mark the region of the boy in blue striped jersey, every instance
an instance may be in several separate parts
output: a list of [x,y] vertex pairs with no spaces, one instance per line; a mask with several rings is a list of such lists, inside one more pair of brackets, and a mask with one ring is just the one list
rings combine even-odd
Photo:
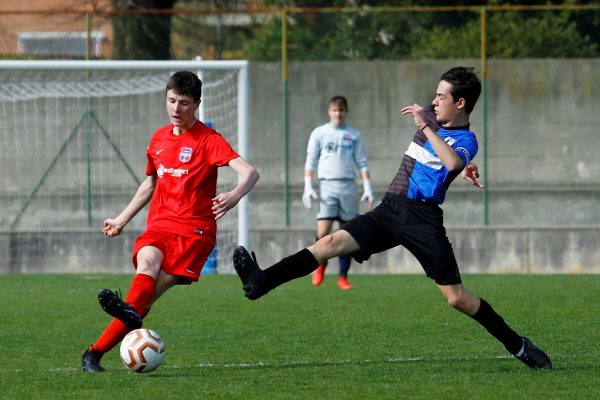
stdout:
[[234,266],[242,281],[246,298],[257,299],[283,283],[310,273],[326,260],[339,255],[351,255],[358,263],[368,259],[370,255],[401,245],[408,249],[419,261],[428,277],[434,280],[443,296],[453,308],[471,317],[503,344],[507,351],[532,369],[552,369],[551,359],[527,338],[517,334],[485,300],[468,292],[462,283],[457,263],[443,224],[443,215],[440,207],[450,183],[462,172],[464,178],[477,185],[477,168],[469,162],[475,157],[478,148],[475,134],[470,131],[469,117],[481,92],[481,83],[471,68],[455,67],[442,74],[432,104],[426,108],[414,103],[401,109],[402,115],[411,115],[417,128],[415,136],[403,156],[399,170],[390,185],[380,205],[371,211],[348,222],[342,229],[264,270],[260,269],[255,259],[242,247],[236,247],[233,256]]

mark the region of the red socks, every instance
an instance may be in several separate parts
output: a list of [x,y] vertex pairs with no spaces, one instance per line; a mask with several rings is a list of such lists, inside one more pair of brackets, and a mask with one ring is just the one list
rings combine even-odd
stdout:
[[156,283],[155,279],[148,275],[142,274],[136,274],[133,279],[130,288],[124,302],[129,304],[141,315],[146,309],[153,299],[155,294]]
[[[143,318],[148,314],[149,310],[148,306],[153,299],[155,294],[156,282],[154,278],[144,274],[136,274],[132,280],[125,302],[131,305]],[[114,318],[97,340],[91,347],[91,349],[103,352],[107,352],[117,345],[129,331],[125,324],[118,319]]]

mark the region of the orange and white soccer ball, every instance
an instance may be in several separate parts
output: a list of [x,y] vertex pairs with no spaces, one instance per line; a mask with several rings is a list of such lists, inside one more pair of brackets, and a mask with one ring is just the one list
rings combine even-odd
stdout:
[[134,372],[145,373],[155,370],[163,361],[165,354],[165,343],[157,333],[149,329],[142,328],[134,330],[128,333],[122,341],[120,347],[120,356],[122,361],[127,368]]

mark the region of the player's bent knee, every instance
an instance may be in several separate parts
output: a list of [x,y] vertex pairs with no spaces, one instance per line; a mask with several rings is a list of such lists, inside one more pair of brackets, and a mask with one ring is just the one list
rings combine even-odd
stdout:
[[443,294],[448,304],[454,308],[461,311],[465,304],[466,299],[463,292],[459,290],[443,290]]
[[160,250],[152,246],[147,246],[140,249],[136,256],[137,262],[137,267],[136,272],[151,276],[155,279],[157,279],[159,272],[160,274],[161,266],[164,256]]
[[473,301],[473,296],[468,295],[464,293],[460,293],[462,294],[448,296],[447,299],[448,304],[458,311],[471,315],[476,311],[478,307]]
[[328,234],[317,241],[316,243],[309,247],[309,249],[318,260],[321,261],[327,260],[335,255],[335,243],[332,235]]
[[161,265],[155,261],[146,259],[142,257],[138,259],[138,264],[136,269],[136,273],[140,274],[144,274],[152,277],[155,279],[157,279],[160,272]]

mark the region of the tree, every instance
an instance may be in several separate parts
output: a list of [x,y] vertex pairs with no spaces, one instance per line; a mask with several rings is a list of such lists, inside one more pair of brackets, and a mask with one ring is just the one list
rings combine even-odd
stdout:
[[[288,60],[366,60],[381,59],[392,60],[415,59],[480,58],[481,22],[479,10],[435,12],[392,12],[377,10],[376,6],[440,5],[435,1],[399,0],[393,1],[357,0],[337,0],[326,5],[330,6],[363,7],[357,12],[288,14]],[[600,36],[595,34],[600,23],[600,11],[489,11],[487,21],[487,56],[491,58],[597,57],[600,53]],[[279,60],[281,48],[281,18],[277,17],[255,33],[247,46],[248,58],[255,60]],[[278,6],[316,7],[323,1],[295,0],[271,0],[270,4]],[[444,6],[463,5],[473,5],[470,0],[445,1]],[[490,0],[487,5],[518,4],[517,0]],[[532,3],[545,4],[547,0],[531,0]],[[579,2],[575,0],[564,0],[565,4]]]
[[[170,59],[171,14],[138,14],[112,15],[113,29],[113,59],[136,59],[140,60],[149,59]],[[113,9],[119,10],[146,9],[157,9],[161,10],[173,8],[177,0],[112,0]]]
[[[570,11],[555,12],[533,11],[525,12],[508,11],[491,13],[488,19],[487,40],[487,57],[499,59],[522,58],[562,58],[593,57],[598,55],[598,46],[587,37],[581,35],[577,28],[575,22],[570,21]],[[410,54],[411,59],[436,58],[480,58],[480,20],[474,20],[459,28],[447,29],[436,27],[417,41]]]
[[[172,55],[179,59],[189,59],[199,55],[206,59],[215,59],[246,58],[244,47],[255,26],[252,16],[241,13],[188,13],[174,14],[172,22]],[[186,8],[218,10],[233,10],[246,8],[244,2],[237,0],[179,0],[177,5],[181,8]]]

